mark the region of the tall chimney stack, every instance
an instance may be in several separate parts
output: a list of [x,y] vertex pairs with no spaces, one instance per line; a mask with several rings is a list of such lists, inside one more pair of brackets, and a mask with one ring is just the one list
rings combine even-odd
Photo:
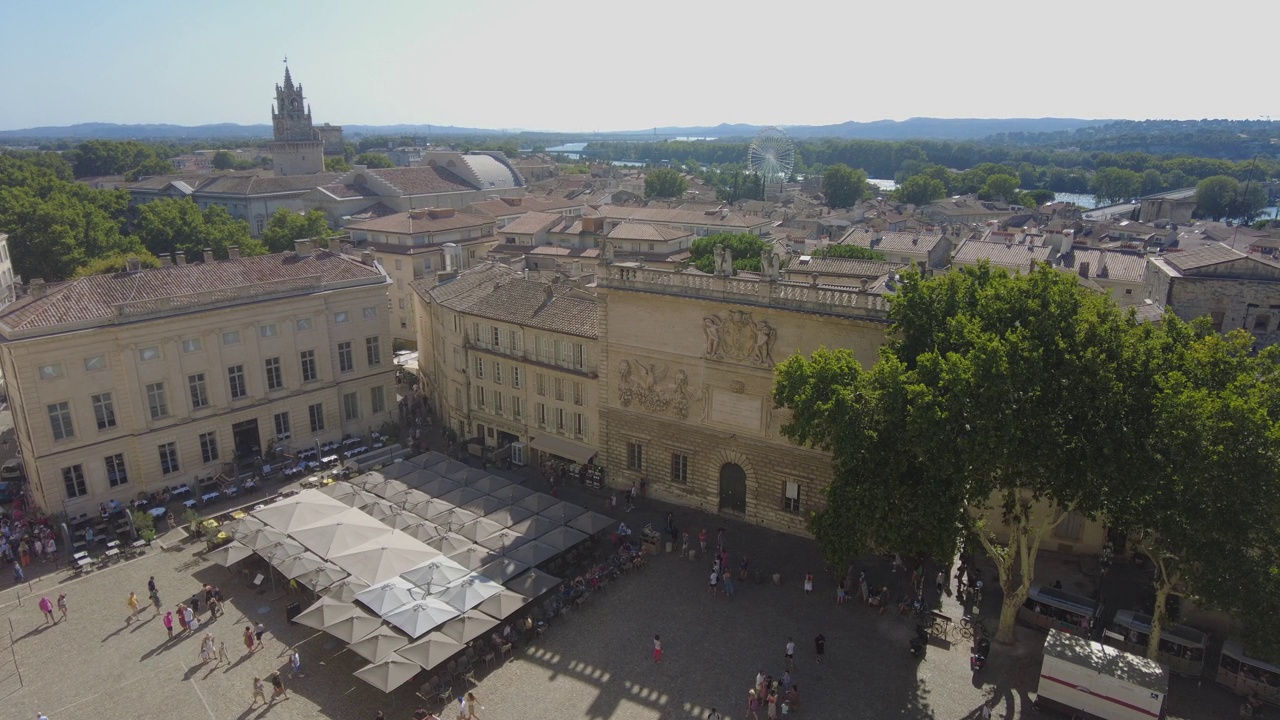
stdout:
[[294,240],[296,257],[303,258],[310,257],[312,253],[312,245],[310,239]]

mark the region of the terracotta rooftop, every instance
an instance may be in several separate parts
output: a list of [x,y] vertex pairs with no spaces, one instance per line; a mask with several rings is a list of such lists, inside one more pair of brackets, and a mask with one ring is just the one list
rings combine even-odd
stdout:
[[372,169],[357,171],[380,179],[398,189],[405,196],[471,191],[479,189],[447,169],[437,166],[419,166],[420,167]]
[[331,183],[341,177],[341,173],[321,173],[317,174],[289,176],[257,176],[249,177],[223,176],[203,184],[197,189],[197,193],[211,193],[241,195],[250,195],[308,191],[317,187]]
[[816,273],[828,275],[874,278],[906,268],[905,264],[898,262],[832,257],[821,257],[805,255],[791,262],[784,271],[795,274]]
[[584,202],[557,197],[520,196],[494,199],[473,203],[467,206],[468,211],[487,215],[494,218],[510,217],[530,212],[551,212],[557,210],[565,210],[584,206]]
[[918,232],[878,232],[855,228],[843,236],[840,243],[867,248],[883,252],[916,253],[929,254],[943,238],[941,231]]
[[499,263],[490,262],[461,273],[457,278],[436,284],[431,281],[417,281],[413,285],[417,292],[426,294],[435,302],[456,312],[548,331],[590,338],[597,338],[598,301],[582,291],[566,286],[525,279],[523,273]]
[[769,220],[757,217],[747,216],[732,210],[721,210],[712,212],[690,211],[673,209],[636,208],[607,205],[599,208],[599,214],[612,220],[629,220],[633,222],[690,225],[719,226],[729,228],[752,228],[772,224]]
[[432,217],[438,211],[422,210],[414,210],[347,225],[345,229],[352,231],[367,231],[407,235],[439,232],[466,228],[481,227],[492,225],[494,221],[487,217],[445,210],[446,217]]
[[319,186],[320,190],[338,199],[372,198],[379,196],[366,186],[358,183],[346,184],[334,183]]
[[1223,244],[1212,244],[1195,249],[1177,253],[1167,253],[1163,255],[1164,260],[1178,270],[1183,272],[1238,260],[1248,256]]
[[384,276],[378,268],[365,265],[354,258],[325,250],[318,250],[303,259],[291,252],[204,263],[194,263],[110,274],[95,275],[62,283],[50,284],[41,297],[29,296],[7,306],[0,313],[0,333],[26,333],[43,330],[56,331],[60,326],[92,324],[96,321],[117,322],[130,316],[120,306],[139,306],[150,301],[165,301],[174,309],[224,302],[219,294],[250,286],[264,286],[261,295],[279,291],[283,284],[296,281],[302,287],[313,281],[323,286],[336,283],[383,282]]
[[692,236],[691,231],[681,230],[668,226],[636,222],[623,222],[614,228],[607,237],[614,240],[646,241],[651,242],[667,242]]
[[1121,282],[1142,283],[1145,278],[1147,260],[1145,256],[1137,253],[1079,247],[1075,247],[1069,252],[1058,257],[1057,262],[1061,269],[1078,273],[1082,263],[1088,263],[1088,278],[1093,279],[1108,279]]
[[563,216],[535,211],[528,211],[499,230],[503,233],[518,234],[535,234],[545,232],[562,220]]
[[988,261],[993,265],[1021,272],[1029,272],[1032,262],[1047,262],[1053,249],[1045,246],[1024,245],[968,240],[959,247],[952,261],[957,265],[975,265],[984,260]]

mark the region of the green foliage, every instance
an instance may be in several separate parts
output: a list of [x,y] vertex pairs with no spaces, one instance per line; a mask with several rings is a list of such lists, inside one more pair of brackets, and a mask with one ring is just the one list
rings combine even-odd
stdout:
[[823,175],[822,190],[826,199],[825,204],[831,208],[849,208],[861,201],[867,194],[867,174],[861,170],[855,170],[844,164],[837,164],[827,168]]
[[1020,181],[1018,176],[1001,173],[990,175],[978,192],[978,197],[982,200],[1011,202],[1016,200]]
[[261,240],[269,252],[276,253],[293,249],[295,240],[314,238],[319,240],[321,245],[327,246],[328,239],[333,234],[329,227],[323,210],[315,209],[303,214],[297,213],[281,207],[270,218],[264,231],[261,236]]
[[822,246],[814,254],[819,257],[847,258],[869,260],[884,260],[883,254],[865,247],[854,245],[837,244]]
[[908,177],[894,192],[894,197],[900,202],[921,206],[947,196],[947,188],[943,182],[933,177],[921,174]]
[[688,183],[680,172],[666,167],[646,172],[644,183],[646,197],[673,198],[680,198],[688,188]]
[[744,233],[723,233],[695,239],[691,247],[691,263],[702,272],[713,273],[715,268],[714,253],[716,246],[722,245],[729,249],[733,258],[733,264],[735,271],[757,272],[761,270],[761,255],[771,244],[757,236]]
[[1198,215],[1216,220],[1226,217],[1249,219],[1256,215],[1267,203],[1267,197],[1264,189],[1259,182],[1248,182],[1242,183],[1232,177],[1219,175],[1204,179],[1196,185],[1196,210]]
[[1055,193],[1046,189],[1036,189],[1020,193],[1019,204],[1028,207],[1036,207],[1044,204],[1053,202],[1055,199]]
[[235,159],[231,153],[225,150],[219,150],[213,155],[212,164],[215,170],[228,170],[234,167],[235,163]]
[[144,249],[139,249],[133,252],[123,253],[117,253],[89,260],[75,270],[73,277],[78,278],[101,274],[122,272],[127,270],[127,263],[130,258],[138,259],[142,268],[155,268],[160,267],[160,260],[152,254]]
[[160,146],[133,141],[120,142],[105,140],[92,140],[80,143],[68,156],[73,165],[76,178],[96,176],[117,175],[133,176],[163,174],[175,172],[172,165],[167,162],[168,153],[159,154]]
[[135,530],[145,539],[145,533],[150,530],[154,538],[155,526],[154,519],[149,512],[142,510],[131,510],[130,513]]
[[325,159],[325,172],[346,172],[352,169],[351,164],[347,162],[344,157],[337,156],[333,157],[329,157]]
[[356,157],[353,164],[365,166],[371,169],[388,168],[394,167],[394,164],[388,155],[382,153],[370,152],[365,152]]
[[135,225],[136,236],[153,255],[160,256],[181,252],[190,260],[199,260],[205,248],[211,249],[218,260],[228,258],[228,247],[239,246],[242,255],[256,255],[266,252],[265,245],[251,237],[248,223],[234,218],[221,206],[212,206],[202,212],[192,199],[165,199],[153,200],[140,207]]
[[590,164],[582,163],[559,163],[559,169],[562,174],[590,174],[591,170]]
[[132,182],[145,177],[171,174],[175,173],[175,169],[169,161],[162,159],[153,157],[145,160],[138,166],[125,173],[125,179]]
[[1109,202],[1119,202],[1139,197],[1143,186],[1143,176],[1134,171],[1116,167],[1108,167],[1100,170],[1096,173],[1090,183],[1090,190],[1101,200]]

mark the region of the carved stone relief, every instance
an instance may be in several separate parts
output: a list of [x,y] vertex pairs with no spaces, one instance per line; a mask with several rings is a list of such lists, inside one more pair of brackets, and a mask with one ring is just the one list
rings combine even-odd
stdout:
[[634,404],[644,410],[653,413],[664,413],[670,410],[679,420],[687,419],[691,403],[701,398],[702,393],[695,393],[690,389],[688,374],[683,370],[676,370],[672,382],[664,383],[670,368],[655,362],[646,362],[636,359],[625,359],[619,362],[618,383],[619,402],[624,407],[630,407]]
[[705,316],[703,324],[705,340],[704,357],[708,359],[733,361],[771,368],[776,363],[772,357],[772,351],[777,339],[777,330],[766,321],[754,321],[749,311],[729,311],[727,319],[716,315]]

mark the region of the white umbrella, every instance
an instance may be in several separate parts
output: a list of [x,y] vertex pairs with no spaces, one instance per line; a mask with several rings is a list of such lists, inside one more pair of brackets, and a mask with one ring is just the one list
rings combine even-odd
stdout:
[[478,518],[453,531],[459,535],[473,541],[477,541],[504,530],[503,526],[493,521],[482,518]]
[[469,487],[484,493],[491,495],[498,491],[514,484],[510,481],[494,475],[487,475],[472,482],[468,483]]
[[560,523],[566,523],[572,519],[587,512],[586,508],[567,502],[561,502],[554,506],[540,512],[539,515]]
[[374,494],[384,498],[390,498],[392,496],[410,489],[410,486],[400,480],[384,479],[380,482],[370,485],[366,489]]
[[460,487],[450,492],[440,496],[438,498],[456,506],[461,507],[474,500],[485,496],[485,494],[468,487]]
[[382,519],[383,523],[390,528],[398,530],[403,530],[423,522],[422,518],[413,513],[402,511],[397,511],[391,515]]
[[561,526],[561,524],[539,515],[537,515],[514,524],[510,528],[512,532],[516,532],[528,538],[533,539],[549,532]]
[[478,518],[474,514],[459,508],[453,508],[441,514],[427,517],[427,519],[442,527],[446,527],[452,532]]
[[320,492],[336,500],[340,500],[356,492],[358,488],[349,482],[336,482],[329,485],[319,488]]
[[301,575],[296,578],[298,583],[307,587],[314,591],[318,591],[329,587],[349,576],[347,572],[336,566],[326,562],[325,564]]
[[322,630],[348,643],[354,642],[358,638],[366,636],[375,630],[381,625],[381,620],[368,614],[361,610],[357,610],[357,614],[353,614],[332,624],[325,626]]
[[382,521],[391,516],[400,512],[400,508],[382,498],[379,498],[364,507],[363,512],[376,519]]
[[370,634],[349,645],[349,649],[368,660],[372,662],[379,662],[396,650],[408,643],[408,639],[393,629],[385,625],[381,625]]
[[400,654],[404,657],[412,660],[426,670],[430,670],[451,658],[464,648],[463,644],[451,638],[438,633],[432,633],[421,640],[405,646],[400,649]]
[[384,616],[395,609],[420,599],[425,595],[408,582],[398,577],[373,586],[356,595],[356,600],[362,603],[376,614],[380,616]]
[[486,495],[464,504],[463,508],[480,516],[488,515],[501,509],[509,506],[510,504],[491,496]]
[[472,542],[463,537],[453,533],[446,533],[425,542],[430,546],[444,554],[450,556],[467,548],[473,546]]
[[529,509],[536,513],[550,508],[561,502],[559,499],[544,493],[535,493],[519,500],[515,503],[517,506]]
[[462,470],[453,472],[445,473],[446,477],[468,484],[486,476],[490,473],[482,469],[464,466]]
[[440,555],[440,552],[405,534],[394,531],[389,535],[340,554],[333,555],[330,560],[350,573],[372,584],[379,583]]
[[506,583],[506,588],[511,591],[531,600],[536,599],[545,593],[559,585],[562,581],[557,578],[534,568]]
[[293,579],[322,567],[327,564],[323,559],[311,552],[303,552],[284,559],[275,567],[288,578]]
[[563,551],[573,547],[586,540],[588,536],[580,531],[566,526],[562,526],[538,537],[537,541],[549,546],[558,551]]
[[297,495],[275,503],[252,513],[267,524],[289,533],[298,528],[312,526],[344,511],[346,507],[341,503],[316,490],[306,490]]
[[535,567],[557,556],[561,552],[552,547],[535,540],[526,543],[507,553],[506,556]]
[[392,530],[385,525],[356,510],[349,509],[346,514],[338,517],[337,521],[330,524],[319,525],[294,531],[294,538],[322,557],[331,557],[392,534]]
[[420,520],[413,524],[403,528],[403,532],[425,543],[429,543],[432,540],[445,534],[445,530],[439,526],[426,520]]
[[350,603],[323,596],[293,619],[295,622],[316,629],[322,629],[326,626],[337,622],[354,614],[359,614],[363,612]]
[[348,482],[358,488],[366,490],[370,487],[383,481],[385,477],[381,472],[366,472],[351,478]]
[[267,527],[265,523],[259,519],[250,515],[245,516],[222,525],[222,530],[229,533],[236,540],[243,540],[255,531],[262,528]]
[[453,506],[439,499],[432,498],[427,500],[418,502],[410,505],[406,505],[406,509],[424,519],[428,519],[439,516],[454,510]]
[[418,487],[420,491],[433,497],[440,498],[460,488],[461,484],[457,482],[443,477],[440,477]]
[[616,521],[606,516],[596,512],[590,511],[572,519],[567,525],[573,528],[581,531],[589,535],[594,535],[614,525]]
[[505,527],[509,527],[519,522],[534,516],[536,514],[531,510],[512,505],[500,509],[485,516],[487,518]]
[[392,652],[382,660],[354,671],[356,676],[384,692],[389,693],[411,679],[422,670],[421,666],[417,663],[404,658]]
[[439,599],[461,611],[470,610],[486,599],[502,591],[502,586],[487,578],[473,575],[450,586],[438,595]]
[[512,484],[490,493],[492,496],[509,503],[516,503],[520,500],[535,493],[536,492],[524,486]]
[[504,619],[515,613],[528,604],[529,599],[505,589],[503,591],[491,596],[478,605],[478,609],[486,614],[499,619]]
[[449,459],[441,466],[432,467],[423,465],[425,468],[434,470],[436,472],[452,479],[456,476],[465,476],[467,472],[472,468],[454,459]]
[[461,643],[467,643],[498,625],[497,620],[477,610],[470,610],[457,617],[443,624],[438,632]]
[[390,463],[383,466],[378,472],[387,478],[394,479],[402,478],[416,472],[420,469],[411,462],[400,461]]
[[446,557],[441,556],[401,574],[400,578],[414,586],[425,589],[429,592],[437,591],[471,574],[468,569]]
[[254,550],[263,550],[288,538],[288,535],[284,532],[271,527],[264,527],[253,531],[241,541],[247,546]]
[[368,584],[357,578],[349,576],[331,585],[320,592],[321,596],[326,597],[350,604],[354,601],[356,594],[368,588]]
[[388,497],[387,499],[403,509],[407,509],[424,502],[430,501],[434,497],[417,490],[411,488]]
[[529,569],[529,565],[506,557],[502,557],[492,561],[476,570],[476,574],[497,582],[502,583]]
[[445,454],[438,451],[428,451],[428,452],[411,458],[410,461],[425,469],[431,470],[452,461]]
[[280,564],[287,558],[307,552],[306,548],[295,540],[287,536],[285,539],[260,551],[260,554],[274,566],[278,568]]
[[434,597],[428,597],[413,603],[399,608],[387,616],[386,620],[406,633],[411,637],[418,638],[447,621],[459,615],[460,611]]
[[473,571],[476,570],[499,556],[498,554],[485,548],[475,545],[471,545],[457,552],[450,554],[448,557],[457,563]]
[[229,566],[254,554],[252,549],[239,542],[233,540],[206,554],[206,557],[216,563],[223,566]]
[[437,473],[419,468],[414,468],[413,464],[408,464],[411,471],[398,477],[401,481],[412,488],[419,488],[426,484],[443,477]]
[[477,544],[488,549],[495,551],[501,554],[515,548],[531,539],[507,528],[480,540]]

